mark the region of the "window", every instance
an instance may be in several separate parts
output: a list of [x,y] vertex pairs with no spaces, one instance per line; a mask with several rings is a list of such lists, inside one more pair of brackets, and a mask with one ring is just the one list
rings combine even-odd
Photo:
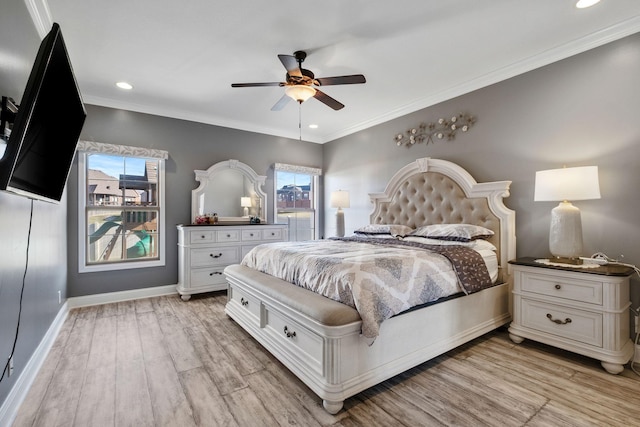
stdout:
[[160,266],[164,264],[164,161],[168,154],[161,150],[148,150],[139,148],[80,141],[78,148],[79,236],[79,270],[83,272]]
[[276,223],[289,223],[289,240],[293,241],[310,240],[317,238],[316,234],[318,218],[316,213],[317,199],[316,189],[318,177],[321,173],[320,169],[289,165],[276,163],[274,167],[275,171],[276,207]]

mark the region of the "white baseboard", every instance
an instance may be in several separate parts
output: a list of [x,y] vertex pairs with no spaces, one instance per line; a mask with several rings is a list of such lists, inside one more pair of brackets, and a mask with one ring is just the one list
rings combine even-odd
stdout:
[[20,407],[48,354],[67,316],[69,309],[68,305],[65,301],[43,338],[24,368],[0,409],[0,426],[10,426],[14,421]]
[[69,308],[75,308],[119,302],[145,298],[177,294],[176,285],[165,285],[156,287],[144,288],[131,290],[75,297],[68,298],[67,303],[69,304]]

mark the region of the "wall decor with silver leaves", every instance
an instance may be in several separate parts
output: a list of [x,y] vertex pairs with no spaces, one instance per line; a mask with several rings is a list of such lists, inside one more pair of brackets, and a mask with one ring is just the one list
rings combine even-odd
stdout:
[[425,144],[433,143],[436,139],[441,140],[445,139],[450,141],[454,139],[457,131],[466,132],[472,127],[476,120],[473,116],[461,113],[448,119],[440,118],[437,122],[421,123],[418,127],[409,129],[403,133],[399,133],[394,137],[394,141],[398,147],[403,146],[409,147],[418,143],[426,142]]

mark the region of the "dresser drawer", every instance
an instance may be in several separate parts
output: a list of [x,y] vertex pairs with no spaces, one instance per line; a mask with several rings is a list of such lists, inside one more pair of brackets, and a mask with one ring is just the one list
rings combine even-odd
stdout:
[[232,286],[230,286],[228,290],[229,293],[228,298],[229,301],[232,301],[240,305],[244,309],[251,319],[253,321],[258,325],[260,324],[261,314],[261,304],[259,300],[254,298],[250,296],[244,292]]
[[189,237],[190,243],[194,244],[203,243],[215,243],[215,232],[210,230],[196,231],[198,230],[189,232]]
[[257,241],[262,240],[262,234],[261,230],[257,229],[253,229],[255,230],[242,230],[242,235],[241,233],[242,241]]
[[283,240],[283,231],[282,227],[277,229],[266,229],[262,230],[263,240],[268,241],[278,241]]
[[592,312],[564,307],[559,305],[551,304],[523,298],[521,301],[522,319],[522,326],[576,341],[598,347],[602,347],[603,343],[603,318],[602,313]]
[[200,266],[225,266],[231,264],[238,263],[240,260],[240,248],[237,246],[231,246],[227,247],[217,247],[197,249],[191,249],[191,267]]
[[225,284],[226,280],[223,274],[224,265],[220,267],[215,267],[203,269],[195,269],[191,270],[191,285],[194,286],[212,285],[219,284]]
[[322,375],[323,339],[319,336],[287,317],[276,311],[267,307],[264,312],[265,318],[265,326],[267,333],[275,339],[279,345],[283,347],[288,354],[294,354],[299,363],[303,363],[316,372]]
[[535,294],[598,305],[601,306],[603,302],[603,283],[598,281],[582,280],[573,280],[569,278],[539,274],[525,273],[521,286],[522,293]]
[[221,243],[232,242],[240,242],[240,230],[236,229],[231,229],[229,230],[222,230],[216,231],[216,241]]

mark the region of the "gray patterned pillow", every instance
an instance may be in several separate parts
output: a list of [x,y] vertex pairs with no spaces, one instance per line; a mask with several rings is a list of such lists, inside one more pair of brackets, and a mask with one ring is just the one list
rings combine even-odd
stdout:
[[404,236],[409,234],[414,230],[410,227],[404,225],[390,224],[371,224],[361,227],[354,231],[355,234],[368,235],[390,235],[395,237],[398,236]]
[[431,225],[420,227],[412,232],[410,235],[442,240],[459,241],[465,242],[477,239],[485,239],[493,236],[494,232],[491,230],[481,226],[466,224],[435,224]]

